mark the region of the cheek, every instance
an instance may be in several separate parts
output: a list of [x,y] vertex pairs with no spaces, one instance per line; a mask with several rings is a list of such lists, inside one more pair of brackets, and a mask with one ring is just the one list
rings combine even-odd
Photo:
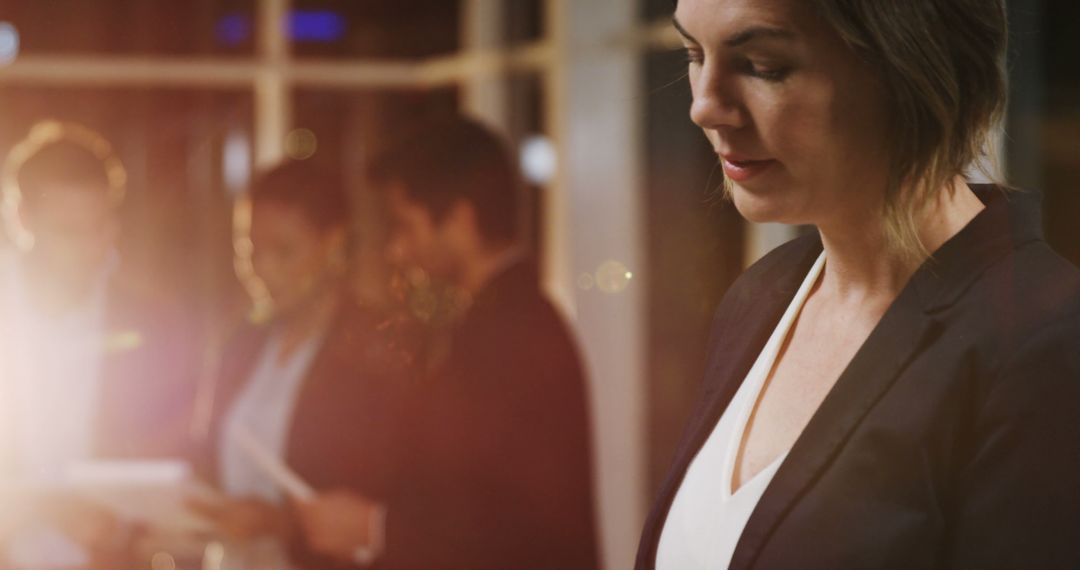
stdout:
[[780,161],[792,187],[807,189],[814,188],[834,188],[842,186],[852,163],[857,162],[860,143],[853,135],[853,127],[860,130],[864,126],[852,121],[850,117],[852,103],[834,81],[826,77],[811,76],[802,81],[793,82],[782,91],[777,91],[756,101],[755,118],[765,145],[774,158]]
[[294,263],[294,269],[299,276],[301,276],[302,283],[305,287],[312,282],[319,280],[328,272],[331,264],[331,254],[328,248],[320,244],[311,244]]
[[282,276],[288,273],[283,269],[284,265],[279,255],[273,253],[257,252],[251,257],[252,265],[255,275],[262,281],[272,290],[280,289],[282,281]]
[[324,257],[320,251],[311,247],[298,246],[288,252],[268,252],[263,255],[256,255],[253,259],[255,270],[259,277],[265,281],[271,288],[283,293],[291,292],[302,288],[319,274],[325,265]]
[[860,184],[866,186],[878,186],[884,184],[890,165],[890,122],[886,108],[884,94],[868,87],[863,90],[866,95],[859,97],[846,96],[838,99],[837,109],[834,114],[836,118],[834,128],[840,137],[835,146],[838,153],[842,153],[848,157],[845,165],[849,170],[849,175],[858,178]]

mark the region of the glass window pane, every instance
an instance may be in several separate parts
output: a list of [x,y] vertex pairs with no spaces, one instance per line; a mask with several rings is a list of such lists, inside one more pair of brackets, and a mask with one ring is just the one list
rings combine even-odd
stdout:
[[452,0],[400,0],[392,2],[358,2],[354,0],[294,0],[290,16],[290,29],[292,53],[299,58],[341,59],[352,58],[416,58],[451,54],[459,48],[459,2]]
[[255,0],[188,0],[180,1],[116,0],[90,2],[83,0],[5,0],[0,6],[0,21],[11,23],[18,31],[21,42],[21,53],[36,55],[87,55],[92,54],[190,56],[251,54],[255,44],[251,27],[237,22],[250,22],[255,10]]

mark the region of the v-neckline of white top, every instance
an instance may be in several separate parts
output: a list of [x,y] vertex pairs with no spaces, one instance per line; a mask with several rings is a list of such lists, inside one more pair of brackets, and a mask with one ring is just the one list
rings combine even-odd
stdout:
[[769,484],[787,456],[787,451],[732,492],[734,470],[747,424],[784,343],[825,265],[824,251],[812,267],[750,370],[710,435],[689,466],[666,518],[657,551],[656,570],[713,570],[727,568],[745,526]]

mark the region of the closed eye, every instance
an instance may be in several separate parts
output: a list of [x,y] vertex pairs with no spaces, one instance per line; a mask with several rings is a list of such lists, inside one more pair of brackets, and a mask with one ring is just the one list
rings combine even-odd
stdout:
[[749,76],[771,82],[781,82],[789,76],[792,70],[791,66],[781,65],[773,65],[756,63],[748,59],[739,60],[737,67],[739,71]]
[[699,49],[688,47],[684,52],[685,61],[689,64],[701,64],[704,60],[704,56],[703,52]]

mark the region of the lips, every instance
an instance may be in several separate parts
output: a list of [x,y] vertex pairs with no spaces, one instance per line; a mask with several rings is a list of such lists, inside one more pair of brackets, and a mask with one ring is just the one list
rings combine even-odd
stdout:
[[720,154],[721,161],[725,175],[731,180],[735,182],[742,182],[747,181],[757,176],[768,169],[777,162],[771,159],[759,160],[749,159],[741,156],[728,154]]

